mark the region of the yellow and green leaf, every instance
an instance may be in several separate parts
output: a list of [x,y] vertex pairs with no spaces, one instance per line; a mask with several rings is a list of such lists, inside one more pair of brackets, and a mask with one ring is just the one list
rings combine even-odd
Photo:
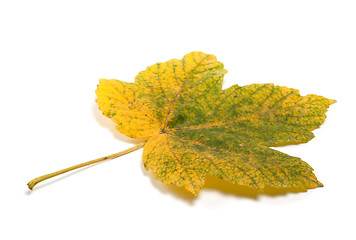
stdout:
[[139,73],[135,79],[135,84],[116,80],[101,79],[96,91],[98,105],[103,114],[111,119],[117,124],[116,129],[129,137],[147,139],[143,154],[143,162],[146,169],[151,169],[155,177],[165,183],[184,187],[196,196],[203,185],[207,175],[215,176],[230,182],[247,186],[262,192],[266,185],[278,188],[295,188],[308,189],[322,186],[315,176],[311,167],[299,158],[282,153],[268,147],[309,142],[314,136],[312,131],[320,126],[326,118],[325,111],[335,101],[315,95],[300,96],[299,90],[267,84],[253,84],[243,87],[236,85],[222,91],[222,81],[226,71],[221,63],[217,61],[215,55],[193,52],[184,56],[182,60],[173,59],[164,63],[158,63]]

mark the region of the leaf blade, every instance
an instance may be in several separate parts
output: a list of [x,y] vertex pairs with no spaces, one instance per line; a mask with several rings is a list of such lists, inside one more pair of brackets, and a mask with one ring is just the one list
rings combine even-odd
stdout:
[[308,189],[322,186],[315,176],[311,167],[299,158],[282,153],[269,147],[309,142],[314,136],[312,131],[320,126],[326,118],[325,111],[334,101],[321,96],[313,95],[301,96],[298,90],[269,84],[253,84],[241,87],[236,85],[222,91],[222,80],[227,71],[223,68],[223,64],[217,61],[215,55],[193,52],[184,56],[182,60],[173,59],[163,63],[154,64],[138,74],[134,83],[130,84],[115,80],[103,80],[98,87],[97,92],[98,97],[97,102],[104,115],[111,118],[117,123],[117,130],[130,137],[147,139],[143,154],[143,162],[146,169],[151,169],[155,177],[165,183],[184,187],[196,196],[204,184],[206,176],[210,175],[261,191],[267,186],[278,188],[291,188]]

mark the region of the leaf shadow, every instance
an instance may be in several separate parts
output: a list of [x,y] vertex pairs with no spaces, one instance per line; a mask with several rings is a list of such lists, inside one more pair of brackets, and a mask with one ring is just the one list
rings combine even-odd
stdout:
[[[290,193],[297,193],[306,192],[308,189],[294,188],[285,188],[281,189],[268,186],[267,185],[263,191],[258,191],[251,188],[243,185],[230,183],[212,176],[207,176],[203,187],[200,191],[200,193],[207,192],[218,192],[224,195],[231,195],[240,198],[245,198],[258,201],[260,196],[268,196],[273,197],[282,196],[286,195]],[[152,185],[158,189],[161,193],[166,194],[170,194],[183,200],[191,204],[198,198],[190,193],[183,187],[178,187],[174,185],[167,185],[155,179],[151,171],[146,171],[142,166],[143,171],[144,171],[146,176],[150,178]]]
[[226,195],[233,195],[239,197],[248,198],[258,200],[260,196],[264,195],[267,196],[274,197],[286,195],[289,193],[296,193],[305,192],[308,190],[304,188],[277,188],[266,185],[263,191],[259,191],[247,186],[245,186],[238,184],[234,184],[218,178],[211,176],[207,176],[204,187],[202,190],[206,189],[209,191],[218,191]]

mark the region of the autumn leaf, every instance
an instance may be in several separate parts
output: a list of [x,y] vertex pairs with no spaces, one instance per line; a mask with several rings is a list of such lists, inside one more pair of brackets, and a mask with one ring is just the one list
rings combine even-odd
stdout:
[[291,156],[268,147],[309,142],[314,136],[312,131],[320,126],[326,118],[325,111],[335,101],[315,95],[300,96],[299,90],[267,84],[253,84],[246,86],[235,85],[222,91],[223,77],[227,72],[214,55],[193,52],[184,56],[182,60],[173,59],[163,63],[158,63],[137,74],[134,84],[112,79],[101,79],[96,92],[98,105],[103,114],[111,119],[117,124],[116,129],[128,137],[146,139],[143,154],[143,162],[146,169],[151,169],[154,176],[165,184],[173,184],[185,188],[196,196],[203,185],[207,175],[214,176],[232,183],[248,186],[261,192],[265,187],[310,189],[322,186],[315,176],[311,167],[299,158]]
[[121,152],[86,162],[35,178],[27,184],[31,191],[35,185],[45,180],[73,170],[109,159],[115,158],[136,150],[144,146],[143,161],[146,170],[151,169],[155,177],[165,183],[184,187],[196,196],[203,185],[207,176],[214,176],[232,183],[236,183],[262,192],[266,186],[282,189],[291,188],[304,190],[322,186],[315,176],[311,167],[299,158],[290,156],[268,147],[305,143],[314,137],[312,131],[320,126],[326,118],[325,111],[335,101],[315,95],[300,96],[298,90],[267,84],[253,84],[243,87],[236,85],[222,91],[223,76],[227,71],[223,68],[223,64],[217,61],[215,56],[198,52],[193,52],[184,56],[182,60],[173,59],[164,63],[158,63],[139,73],[135,79],[135,84],[116,80],[101,79],[96,92],[98,105],[104,115],[110,118],[117,124],[116,129],[131,138],[139,138],[145,141]]

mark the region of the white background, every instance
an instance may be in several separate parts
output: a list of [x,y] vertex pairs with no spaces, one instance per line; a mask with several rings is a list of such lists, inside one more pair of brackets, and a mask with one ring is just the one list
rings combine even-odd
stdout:
[[[1,158],[0,239],[19,239],[242,239],[356,239],[355,226],[355,176],[356,166],[355,147],[356,1],[315,1],[311,0],[287,1],[193,1],[103,1],[19,1],[13,0],[0,2],[0,46]],[[136,142],[116,132],[110,119],[105,118],[97,108],[94,92],[99,78],[113,78],[133,82],[136,74],[154,63],[182,57],[193,50],[215,54],[229,72],[226,76],[225,87],[235,84],[270,83],[299,89],[302,95],[313,93],[337,100],[329,109],[325,123],[313,133],[317,136],[307,144],[284,147],[279,150],[301,158],[313,167],[318,178],[326,187],[299,193],[257,195],[250,191],[225,189],[221,190],[212,187],[202,188],[199,198],[194,198],[182,190],[162,184],[143,168],[141,160],[142,149],[131,154],[41,183],[31,193],[25,184],[34,177],[126,149]]]

